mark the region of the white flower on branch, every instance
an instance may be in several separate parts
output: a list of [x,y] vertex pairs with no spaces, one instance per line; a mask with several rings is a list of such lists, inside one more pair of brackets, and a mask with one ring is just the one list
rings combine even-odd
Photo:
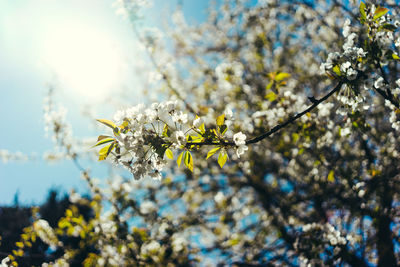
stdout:
[[239,133],[234,134],[233,139],[234,143],[238,146],[245,145],[246,143],[246,135],[241,132],[237,132]]
[[179,146],[185,145],[186,141],[186,137],[184,133],[181,131],[176,131],[174,135],[174,142]]
[[248,148],[246,145],[241,145],[236,149],[236,153],[239,159],[241,154],[242,156],[245,152],[246,150],[247,152]]
[[195,128],[199,128],[201,125],[202,123],[203,125],[203,119],[199,117],[198,117],[193,121],[193,125]]

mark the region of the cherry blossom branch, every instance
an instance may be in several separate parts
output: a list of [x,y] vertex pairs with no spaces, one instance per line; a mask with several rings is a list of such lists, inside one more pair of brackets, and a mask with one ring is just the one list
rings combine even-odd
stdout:
[[[258,142],[270,136],[303,116],[307,113],[311,111],[320,104],[326,100],[332,95],[336,92],[339,91],[344,82],[340,81],[328,94],[319,99],[312,98],[313,104],[309,107],[303,111],[291,117],[283,123],[277,125],[270,130],[261,135],[254,138],[246,141],[246,145],[253,144]],[[205,145],[214,145],[233,146],[237,145],[233,142],[227,142],[222,140],[219,142],[187,142],[185,147],[189,147],[192,145],[196,145],[200,146]]]
[[379,69],[382,74],[383,79],[386,85],[387,85],[386,92],[379,88],[376,88],[377,92],[387,100],[391,102],[392,104],[398,108],[400,108],[400,105],[398,101],[395,101],[395,100],[389,88],[390,84],[386,74],[383,69],[379,61],[376,65],[377,69],[378,67]]

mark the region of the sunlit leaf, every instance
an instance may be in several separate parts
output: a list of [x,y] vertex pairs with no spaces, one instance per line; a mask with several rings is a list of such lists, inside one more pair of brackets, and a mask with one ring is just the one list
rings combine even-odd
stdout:
[[207,159],[214,155],[220,148],[221,147],[218,147],[211,149],[207,154],[206,160]]
[[106,138],[110,138],[112,136],[100,135],[97,140],[97,142]]
[[366,15],[365,10],[366,6],[365,3],[361,2],[359,7],[360,15],[360,21],[363,25],[366,19]]
[[224,135],[228,128],[227,125],[223,124],[225,125],[220,126],[220,132],[223,136]]
[[184,162],[186,166],[189,170],[193,172],[193,158],[190,152],[188,151],[187,150],[184,156]]
[[289,73],[281,72],[279,73],[275,76],[275,81],[280,82],[278,81],[282,81],[282,80],[291,76]]
[[333,72],[337,75],[340,76],[341,74],[340,68],[339,65],[335,65],[333,68]]
[[162,135],[166,137],[170,137],[172,132],[171,131],[166,123],[163,128],[163,132]]
[[189,135],[188,134],[187,139],[189,142],[197,143],[195,142],[201,142],[203,138],[201,136],[197,136]]
[[105,138],[103,139],[102,139],[94,145],[93,144],[92,148],[97,146],[111,142],[115,140],[114,138]]
[[119,129],[112,121],[105,119],[98,119],[96,120],[103,124],[111,128],[111,130],[112,128],[115,134],[119,134]]
[[167,157],[168,158],[172,160],[173,158],[173,153],[170,149],[166,149],[165,154]]
[[200,125],[199,129],[202,134],[204,134],[206,130],[205,131],[205,127],[204,123]]
[[389,9],[383,7],[379,7],[375,10],[373,19],[375,20],[385,15],[389,10]]
[[224,166],[227,160],[228,156],[226,152],[225,151],[221,151],[219,154],[218,159],[218,163],[221,168]]
[[122,129],[124,129],[128,127],[129,125],[129,123],[126,119],[119,127]]
[[68,208],[65,212],[66,217],[72,217],[73,215],[72,211],[69,209]]
[[276,72],[272,72],[268,73],[268,75],[271,80],[275,80]]
[[218,126],[222,126],[224,124],[225,118],[225,114],[221,114],[223,115],[218,116],[216,120],[217,127]]
[[277,96],[274,92],[270,91],[266,96],[265,94],[265,99],[267,99],[271,102],[275,101],[277,97]]
[[180,152],[182,153],[178,156],[177,161],[178,167],[180,167],[182,161],[183,153],[185,152]]
[[266,87],[266,90],[268,90],[273,86],[274,82],[272,80],[271,83],[270,81]]
[[105,160],[114,147],[116,143],[114,142],[112,142],[112,143],[102,148],[99,152],[99,161]]
[[296,133],[292,133],[292,139],[293,143],[295,143],[299,140],[300,136],[300,135]]
[[335,178],[334,180],[334,172],[335,171],[331,170],[328,175],[327,178],[328,181],[330,182],[334,182]]

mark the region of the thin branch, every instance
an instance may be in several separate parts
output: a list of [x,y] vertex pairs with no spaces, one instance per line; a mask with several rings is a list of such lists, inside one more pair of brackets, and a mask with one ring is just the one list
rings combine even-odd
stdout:
[[251,144],[256,143],[275,133],[276,132],[290,124],[304,115],[312,110],[327,99],[341,88],[343,82],[339,82],[330,92],[320,99],[315,99],[315,101],[310,107],[303,111],[290,118],[285,122],[276,126],[269,131],[257,137],[247,141],[246,144]]
[[383,90],[379,88],[375,88],[378,93],[385,99],[389,101],[396,107],[399,109],[400,109],[400,103],[394,99],[394,98],[391,92],[390,91],[390,84],[386,74],[383,69],[378,59],[376,59],[378,63],[375,64],[378,69],[379,69],[381,73],[385,83],[387,87],[386,88],[386,92]]
[[[320,104],[326,100],[332,95],[336,92],[339,91],[344,82],[340,81],[330,92],[321,98],[319,99],[314,99],[313,104],[309,107],[303,111],[291,117],[286,121],[283,123],[277,125],[270,130],[261,135],[247,141],[246,140],[246,145],[253,144],[258,142],[268,137],[277,132],[288,125],[292,123],[303,116],[307,113],[311,111]],[[193,145],[216,145],[231,146],[235,146],[235,142],[227,142],[222,140],[219,142],[197,142],[199,143],[193,142],[188,142],[186,143],[186,147]]]

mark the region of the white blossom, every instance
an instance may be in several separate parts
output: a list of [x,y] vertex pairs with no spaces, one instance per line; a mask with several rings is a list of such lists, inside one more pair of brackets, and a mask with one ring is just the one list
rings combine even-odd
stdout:
[[246,143],[246,135],[241,132],[237,132],[239,133],[234,134],[233,139],[234,143],[238,146],[245,145]]

